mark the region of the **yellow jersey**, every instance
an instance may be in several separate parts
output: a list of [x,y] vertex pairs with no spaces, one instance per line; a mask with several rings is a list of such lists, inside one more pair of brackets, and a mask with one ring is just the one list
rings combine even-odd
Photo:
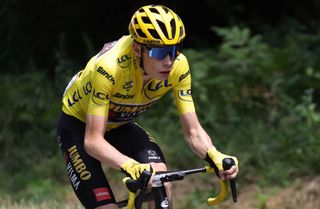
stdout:
[[147,110],[165,94],[172,90],[179,113],[191,112],[195,111],[194,105],[191,94],[191,76],[187,59],[181,52],[174,62],[173,67],[169,75],[167,80],[150,79],[147,83],[143,84],[143,74],[137,62],[137,58],[132,49],[133,39],[129,36],[122,36],[119,40],[105,44],[102,50],[90,59],[85,68],[77,73],[71,80],[65,90],[62,100],[62,109],[64,113],[75,117],[86,123],[86,114],[108,117],[108,122],[106,126],[108,131],[132,120]]

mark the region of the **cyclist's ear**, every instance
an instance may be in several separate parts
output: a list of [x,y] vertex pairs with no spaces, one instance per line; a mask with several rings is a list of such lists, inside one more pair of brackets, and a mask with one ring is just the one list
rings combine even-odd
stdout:
[[133,42],[132,49],[133,47],[133,54],[134,52],[136,56],[140,58],[142,57],[142,48],[140,44],[136,42]]

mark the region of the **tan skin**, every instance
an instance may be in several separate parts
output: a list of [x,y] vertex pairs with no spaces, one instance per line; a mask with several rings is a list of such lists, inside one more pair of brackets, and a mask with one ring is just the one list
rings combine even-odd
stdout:
[[[84,144],[86,152],[106,165],[118,170],[120,170],[120,165],[130,158],[121,153],[105,140],[104,136],[105,130],[106,132],[107,117],[96,116],[87,114],[86,127]],[[182,124],[185,140],[189,147],[196,155],[202,159],[204,159],[209,148],[213,148],[212,140],[203,128],[199,122],[195,112],[191,112],[180,115],[180,119]],[[141,71],[144,83],[145,83],[152,78],[162,80],[166,80],[168,77],[173,65],[174,60],[172,60],[168,55],[164,60],[159,61],[148,56],[146,50],[142,50],[140,44],[134,43],[132,48],[135,54],[139,59],[143,55],[144,65],[144,73],[142,69]],[[238,172],[238,168],[234,165],[230,170],[220,172],[219,174],[222,180],[235,178]],[[162,163],[150,163],[155,171],[166,171],[167,169],[166,165]],[[97,209],[119,209],[115,204],[109,204],[107,205],[98,207]],[[166,184],[166,191],[167,189],[169,199],[171,199],[171,184]],[[154,208],[154,204],[150,203],[148,207],[150,209]]]

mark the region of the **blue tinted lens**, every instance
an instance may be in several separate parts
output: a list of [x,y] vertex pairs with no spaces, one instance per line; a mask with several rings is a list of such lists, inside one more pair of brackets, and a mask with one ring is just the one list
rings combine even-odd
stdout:
[[172,58],[170,59],[175,59],[177,54],[177,52],[178,50],[176,45],[172,46],[160,47],[157,47],[151,48],[148,52],[149,57],[154,58],[158,60],[162,60],[168,55]]

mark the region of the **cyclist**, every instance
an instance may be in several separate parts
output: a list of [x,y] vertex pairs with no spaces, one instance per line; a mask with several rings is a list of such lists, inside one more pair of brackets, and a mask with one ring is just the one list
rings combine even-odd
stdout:
[[[78,72],[70,81],[64,93],[62,100],[62,112],[58,125],[58,141],[63,154],[69,178],[74,191],[85,208],[113,209],[117,208],[114,196],[103,170],[101,164],[120,170],[134,179],[138,178],[141,172],[145,169],[151,171],[166,171],[165,159],[159,147],[150,135],[141,127],[132,120],[147,110],[167,92],[172,91],[174,96],[182,124],[186,142],[195,154],[209,162],[218,172],[222,179],[234,179],[238,172],[237,160],[234,156],[237,165],[224,172],[221,163],[223,158],[232,156],[224,155],[214,147],[210,138],[198,121],[191,93],[191,76],[187,59],[179,50],[179,46],[185,37],[185,29],[182,21],[179,16],[170,9],[161,5],[148,5],[140,8],[134,13],[129,25],[129,35],[122,36],[119,40],[105,44],[101,51],[91,58],[84,69]],[[165,186],[170,196],[170,185]],[[151,202],[149,208],[153,207]]]

